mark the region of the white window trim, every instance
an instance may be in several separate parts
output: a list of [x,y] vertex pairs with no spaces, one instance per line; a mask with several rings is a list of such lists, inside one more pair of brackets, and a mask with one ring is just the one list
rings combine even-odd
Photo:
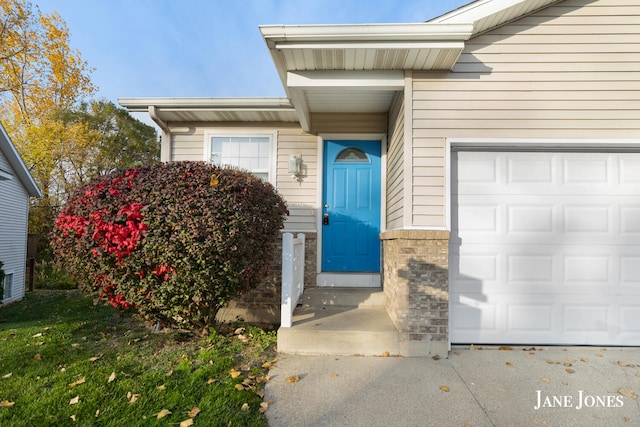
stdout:
[[233,130],[218,128],[213,128],[204,130],[204,140],[203,161],[210,164],[211,158],[211,137],[269,137],[270,141],[270,157],[268,174],[269,178],[268,180],[275,188],[276,184],[277,147],[278,135],[278,130],[255,130],[251,129],[241,130]]
[[[12,298],[13,298],[14,285],[14,281],[15,275],[13,271],[5,271],[5,276],[3,281],[1,285],[2,285],[3,292],[2,297],[2,301],[8,300]],[[11,295],[7,296],[6,296],[4,292],[8,277],[11,277]]]

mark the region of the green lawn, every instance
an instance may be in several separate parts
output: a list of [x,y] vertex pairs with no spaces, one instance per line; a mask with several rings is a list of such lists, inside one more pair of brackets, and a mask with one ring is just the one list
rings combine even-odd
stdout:
[[135,316],[119,315],[110,307],[92,305],[92,300],[75,291],[40,290],[28,294],[24,300],[0,309],[0,426],[181,426],[266,426],[266,419],[260,411],[267,368],[273,362],[276,334],[252,327],[225,334],[213,332],[206,338],[196,338],[179,331],[152,333]]

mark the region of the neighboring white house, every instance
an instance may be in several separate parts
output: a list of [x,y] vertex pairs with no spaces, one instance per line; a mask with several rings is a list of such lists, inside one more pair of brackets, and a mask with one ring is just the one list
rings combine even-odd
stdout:
[[43,196],[1,123],[0,125],[0,260],[4,264],[3,269],[6,275],[4,281],[1,285],[3,289],[2,304],[19,300],[24,297],[25,287],[25,273],[27,250],[28,216],[29,202],[30,197],[39,197]]
[[[478,0],[430,21],[412,24],[333,25],[269,25],[260,27],[288,98],[219,99],[213,98],[129,98],[119,102],[131,111],[147,111],[163,130],[162,161],[199,160],[227,163],[254,168],[274,184],[290,205],[287,231],[307,233],[307,259],[316,261],[308,285],[383,286],[387,311],[401,336],[401,354],[445,353],[450,343],[639,345],[640,341],[640,2],[635,0]],[[302,161],[302,171],[292,180],[288,165],[293,156]]]

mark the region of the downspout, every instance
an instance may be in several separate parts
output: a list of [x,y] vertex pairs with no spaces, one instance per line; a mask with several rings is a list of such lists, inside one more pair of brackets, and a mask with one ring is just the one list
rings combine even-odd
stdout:
[[152,120],[160,127],[162,131],[161,142],[161,153],[160,158],[161,162],[171,162],[172,141],[172,137],[170,129],[167,123],[158,117],[157,113],[156,106],[152,105],[148,105],[148,112]]

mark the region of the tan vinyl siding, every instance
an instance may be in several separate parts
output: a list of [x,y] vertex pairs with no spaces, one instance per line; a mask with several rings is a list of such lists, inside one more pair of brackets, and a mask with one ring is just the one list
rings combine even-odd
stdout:
[[469,40],[461,57],[451,73],[414,73],[413,96],[414,168],[413,196],[414,208],[413,222],[415,226],[445,226],[445,138],[541,138],[594,139],[640,139],[640,2],[627,0],[568,0]]
[[[287,128],[279,128],[278,133],[277,189],[287,202],[290,214],[286,224],[286,231],[316,231],[317,184],[318,174],[318,165],[317,156],[318,152],[316,136],[304,132],[299,128],[291,127]],[[302,160],[302,170],[303,174],[299,180],[292,177],[288,172],[288,161],[292,155],[301,156]]]
[[[286,231],[316,231],[316,201],[318,168],[317,155],[317,137],[313,135],[303,132],[298,124],[278,123],[232,123],[226,124],[198,123],[188,126],[174,125],[171,130],[172,136],[172,161],[204,161],[205,139],[205,132],[226,131],[232,131],[236,133],[246,131],[248,135],[254,132],[277,132],[276,188],[285,199],[291,215],[287,218]],[[288,161],[291,155],[301,156],[303,163],[303,175],[300,181],[293,178],[288,173]]]
[[403,227],[404,193],[404,119],[405,111],[403,94],[399,93],[394,100],[390,112],[387,158],[387,201],[386,205],[387,209],[387,229],[390,230]]
[[387,133],[387,113],[311,113],[312,133]]
[[13,273],[12,297],[1,301],[5,303],[21,299],[24,295],[24,289],[27,233],[28,205],[29,197],[27,192],[1,150],[0,152],[0,169],[13,175],[12,179],[6,180],[0,180],[0,259],[4,264],[3,270],[7,273]]

